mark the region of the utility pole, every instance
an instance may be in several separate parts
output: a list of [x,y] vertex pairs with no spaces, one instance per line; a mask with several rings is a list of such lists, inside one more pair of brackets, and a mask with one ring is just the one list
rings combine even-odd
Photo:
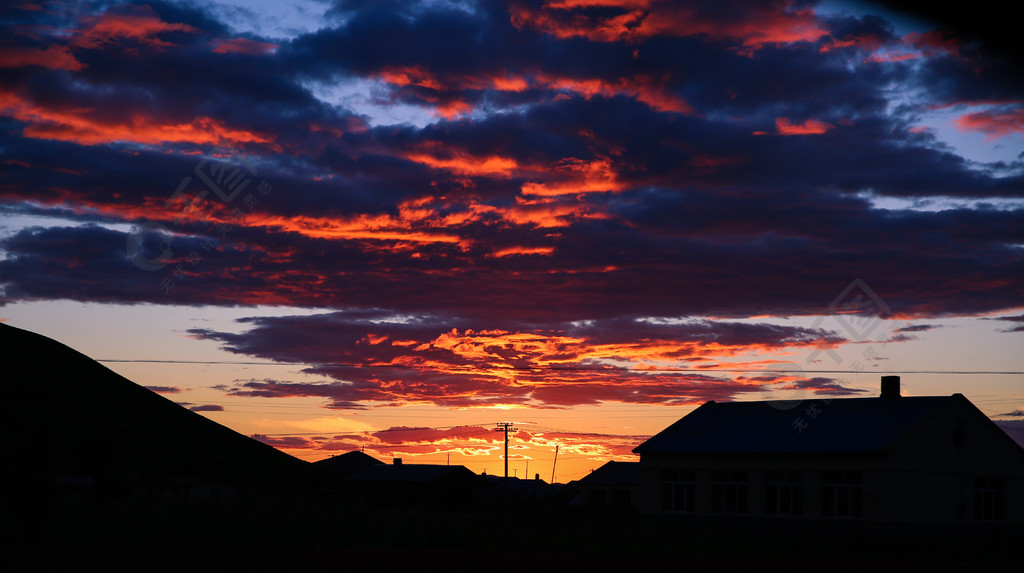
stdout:
[[558,453],[559,451],[560,445],[556,444],[556,448],[553,465],[552,470],[551,484],[555,484],[555,469],[557,462]]
[[504,433],[504,475],[507,482],[508,476],[508,456],[509,434],[510,431],[514,432],[519,430],[518,428],[514,428],[512,422],[501,422],[496,424],[495,431],[502,432]]

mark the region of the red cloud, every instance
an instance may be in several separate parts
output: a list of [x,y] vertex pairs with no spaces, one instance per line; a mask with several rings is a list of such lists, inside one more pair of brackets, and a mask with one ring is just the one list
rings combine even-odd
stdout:
[[110,12],[85,20],[86,27],[74,32],[72,41],[75,46],[93,49],[99,48],[129,40],[159,48],[170,46],[171,44],[160,39],[159,35],[168,32],[181,32],[196,33],[198,29],[186,24],[165,22],[159,19],[148,6],[133,6],[130,13],[120,13]]
[[873,52],[883,47],[884,41],[882,37],[871,35],[866,36],[856,36],[841,40],[832,39],[824,43],[818,51],[822,53],[827,53],[836,50],[847,48],[855,48],[866,51]]
[[133,6],[127,11],[113,11],[84,19],[80,28],[60,32],[61,37],[67,37],[62,43],[50,45],[46,49],[14,47],[0,48],[0,68],[12,68],[36,65],[52,69],[77,71],[86,68],[72,53],[71,49],[105,49],[128,41],[156,48],[163,48],[173,45],[159,38],[161,34],[172,32],[197,33],[198,29],[183,23],[171,23],[160,20],[148,6]]
[[460,440],[469,440],[485,442],[495,442],[503,438],[494,432],[492,428],[477,426],[459,426],[447,429],[438,429],[418,427],[404,427],[400,426],[374,432],[370,434],[384,444],[395,445],[414,443],[425,443],[450,442]]
[[946,53],[959,55],[959,51],[962,44],[960,40],[948,33],[935,30],[923,33],[909,33],[903,39],[904,42],[923,51],[926,56],[931,56],[938,53]]
[[961,41],[943,32],[933,31],[924,33],[910,33],[903,37],[897,45],[886,47],[880,45],[864,46],[877,51],[866,59],[871,62],[895,62],[923,58],[927,58],[949,54],[960,57]]
[[263,55],[271,53],[279,47],[277,44],[260,42],[244,38],[234,38],[216,40],[213,52],[218,54],[237,53],[252,55]]
[[1004,110],[990,110],[968,113],[957,118],[954,122],[955,127],[962,131],[976,131],[986,134],[986,141],[992,141],[1007,136],[1024,132],[1024,107],[1017,107],[1016,109]]
[[67,46],[51,45],[45,49],[35,48],[20,48],[14,47],[0,48],[0,68],[15,68],[36,65],[51,69],[59,69],[71,71],[77,71],[86,67],[73,56]]
[[786,117],[780,117],[775,120],[778,133],[785,136],[794,135],[814,135],[823,134],[836,126],[814,119],[809,119],[801,124],[794,124]]
[[627,186],[619,181],[610,158],[600,158],[589,160],[574,158],[567,158],[551,166],[545,181],[531,181],[522,185],[523,195],[533,195],[545,197],[601,192],[616,192],[625,190]]
[[[767,45],[814,41],[828,33],[820,27],[812,9],[794,9],[791,2],[777,2],[771,5],[741,3],[735,6],[713,2],[682,5],[665,0],[586,0],[549,2],[539,9],[516,3],[510,8],[511,20],[518,28],[531,27],[560,38],[583,37],[593,41],[612,42],[623,41],[634,42],[656,36],[705,36],[717,41],[738,42],[743,53],[748,54]],[[585,10],[598,7],[605,9],[598,12]]]
[[551,89],[568,91],[579,94],[589,99],[594,96],[611,97],[618,95],[626,95],[648,105],[657,111],[672,112],[688,115],[696,114],[696,110],[682,98],[666,89],[663,82],[651,77],[640,76],[632,78],[622,78],[613,81],[597,78],[577,78],[564,76],[540,75],[533,81],[537,86]]
[[470,75],[451,75],[441,76],[423,67],[414,66],[388,68],[377,73],[377,77],[395,86],[417,88],[415,96],[435,106],[435,113],[449,119],[472,111],[471,105],[453,95],[466,90],[489,90],[521,92],[531,87],[576,93],[588,99],[595,96],[609,97],[624,95],[646,104],[655,110],[690,115],[697,113],[686,100],[665,88],[663,79],[646,76],[612,79],[575,77],[542,73],[523,75],[512,75],[506,72],[480,76]]
[[[294,383],[272,380],[251,380],[227,389],[231,395],[262,397],[319,397],[328,401],[328,407],[338,409],[368,407],[372,402],[383,405],[425,403],[456,407],[492,406],[498,404],[555,407],[606,402],[657,404],[684,404],[760,391],[778,374],[757,378],[715,376],[721,367],[759,373],[772,364],[764,358],[790,348],[833,348],[844,340],[826,331],[789,327],[701,321],[676,324],[660,324],[631,320],[565,326],[565,330],[535,330],[448,328],[442,330],[418,319],[406,325],[369,322],[376,314],[357,317],[342,313],[298,320],[269,320],[249,333],[236,335],[199,331],[192,332],[206,339],[222,340],[232,352],[317,364],[306,372],[336,380],[328,383]],[[330,345],[322,345],[297,332],[331,332]],[[308,341],[296,346],[280,342],[291,339]]]

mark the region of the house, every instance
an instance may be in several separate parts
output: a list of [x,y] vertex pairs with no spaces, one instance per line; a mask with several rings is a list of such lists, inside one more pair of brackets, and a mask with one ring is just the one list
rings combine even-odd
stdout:
[[584,507],[591,509],[629,510],[636,509],[640,483],[641,470],[639,462],[623,462],[611,460],[578,481],[578,487],[580,491],[580,504]]
[[345,488],[347,478],[368,468],[378,465],[385,465],[383,462],[358,450],[354,450],[311,463],[311,480],[315,487],[325,490],[336,490]]
[[926,523],[997,522],[1024,523],[1024,450],[961,394],[938,397],[901,397],[899,376],[883,376],[881,397],[781,402],[708,402],[632,450],[640,456],[639,510],[646,512],[705,515],[766,516],[783,518]]
[[427,507],[435,509],[461,509],[471,507],[474,500],[474,490],[484,483],[483,478],[461,465],[403,464],[401,458],[395,458],[393,464],[372,465],[348,477],[346,481],[360,497],[363,502],[378,507]]
[[536,473],[534,479],[523,479],[513,476],[505,477],[485,474],[481,476],[483,485],[476,490],[475,504],[478,508],[497,507],[505,503],[510,503],[518,507],[529,506],[533,507],[554,503],[557,498],[557,488],[540,479],[540,475]]

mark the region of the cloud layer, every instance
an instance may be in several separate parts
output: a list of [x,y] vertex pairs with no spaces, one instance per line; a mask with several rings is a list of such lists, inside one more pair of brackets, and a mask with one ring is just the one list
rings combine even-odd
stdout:
[[[838,395],[854,391],[826,378],[757,376],[773,354],[834,347],[850,339],[849,333],[737,321],[746,317],[821,315],[855,277],[872,286],[894,317],[919,318],[1000,313],[1020,308],[1024,225],[1024,160],[971,160],[929,122],[937,112],[949,114],[952,132],[1000,146],[1019,146],[1024,130],[1024,82],[1014,62],[953,31],[940,29],[901,34],[880,15],[836,15],[811,2],[670,2],[654,0],[479,2],[336,2],[316,31],[276,39],[238,32],[232,21],[197,6],[156,1],[91,5],[26,4],[5,9],[0,47],[0,211],[13,223],[0,239],[0,302],[65,299],[122,304],[282,305],[336,310],[313,318],[252,319],[246,333],[192,332],[242,354],[313,364],[323,384],[254,379],[228,389],[231,394],[255,396],[317,396],[336,409],[414,402],[452,405],[522,404],[557,407],[599,402],[682,403],[763,391],[774,384]],[[709,372],[737,360],[755,373],[727,378]]]

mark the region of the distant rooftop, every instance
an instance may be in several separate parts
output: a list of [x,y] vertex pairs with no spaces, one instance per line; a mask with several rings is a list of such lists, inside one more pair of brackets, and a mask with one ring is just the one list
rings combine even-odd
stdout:
[[638,474],[640,465],[639,462],[624,462],[611,460],[579,480],[579,483],[589,485],[618,485],[625,486],[638,484],[639,480]]
[[354,481],[391,482],[434,482],[450,480],[458,480],[471,479],[479,477],[466,467],[461,465],[396,464],[394,465],[382,464],[369,467],[347,478]]

